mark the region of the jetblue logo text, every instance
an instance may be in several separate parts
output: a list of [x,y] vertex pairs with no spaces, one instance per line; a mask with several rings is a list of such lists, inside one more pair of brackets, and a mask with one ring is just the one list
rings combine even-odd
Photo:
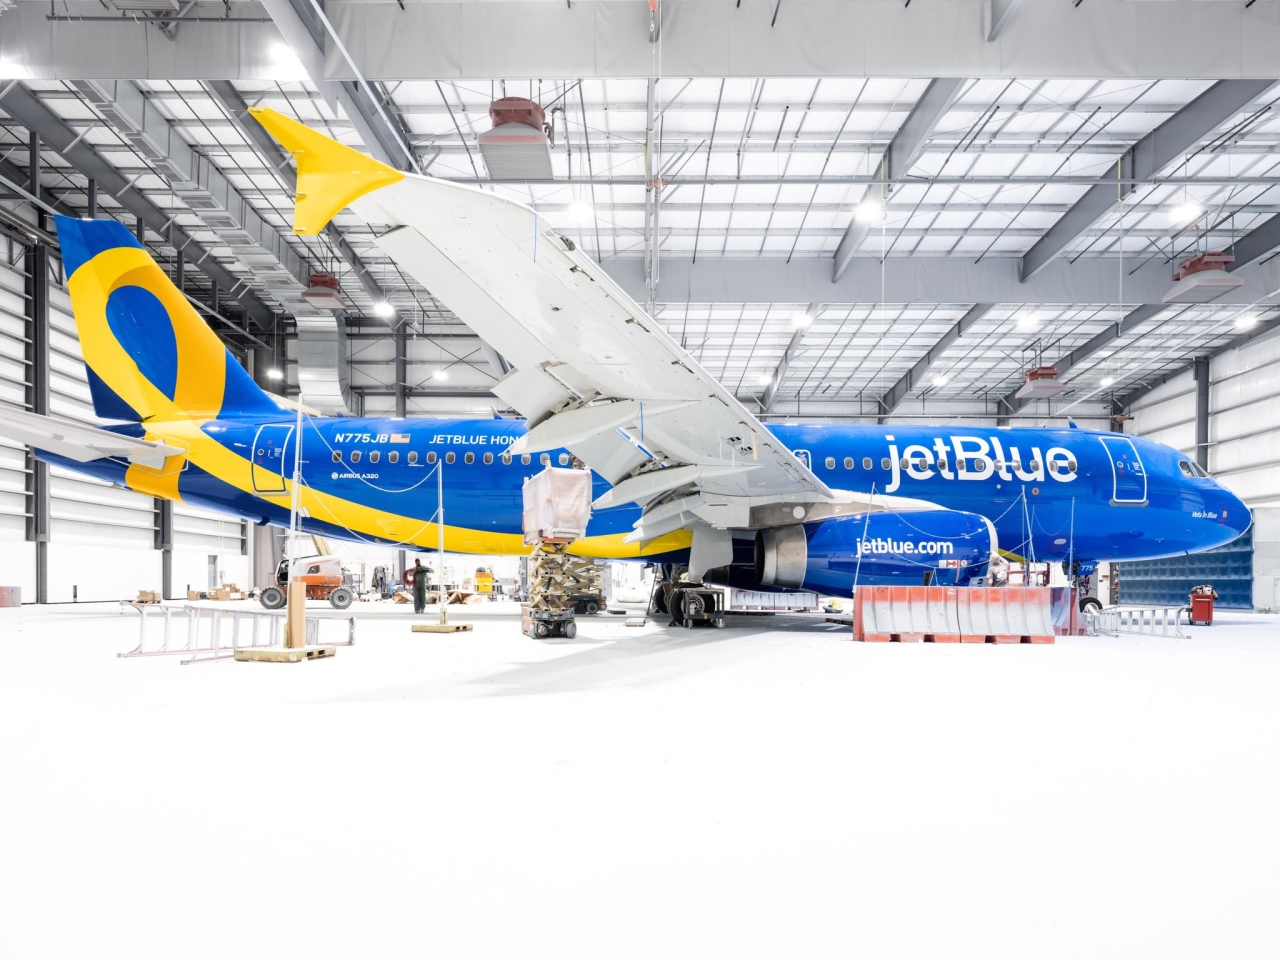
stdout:
[[1043,482],[1047,476],[1059,482],[1070,482],[1077,478],[1077,460],[1073,453],[1064,447],[1049,447],[1043,455],[1040,447],[1031,447],[1025,451],[1011,445],[1007,450],[999,437],[954,436],[948,440],[934,438],[931,447],[920,444],[909,444],[900,450],[892,436],[887,434],[891,479],[884,489],[887,494],[900,488],[903,471],[914,480],[927,480],[937,476],[947,480],[978,481],[996,476],[1005,481]]
[[907,554],[930,555],[949,555],[954,553],[954,545],[948,541],[899,541],[887,538],[866,538],[858,541],[858,555],[902,555]]

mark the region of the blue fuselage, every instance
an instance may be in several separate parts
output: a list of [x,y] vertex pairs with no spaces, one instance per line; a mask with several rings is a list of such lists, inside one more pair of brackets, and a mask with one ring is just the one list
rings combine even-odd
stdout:
[[[981,514],[994,523],[1003,552],[1037,561],[1147,559],[1200,551],[1231,541],[1249,527],[1250,515],[1244,504],[1212,479],[1194,474],[1183,453],[1141,438],[1082,430],[955,428],[951,427],[775,424],[768,427],[832,489],[925,500],[944,508]],[[305,519],[306,529],[333,537],[434,548],[437,499],[434,465],[442,461],[449,551],[499,554],[521,534],[521,483],[547,463],[567,466],[568,452],[505,457],[504,450],[526,430],[521,420],[308,419],[304,427],[301,467],[306,486],[334,503],[354,505]],[[280,496],[294,463],[294,422],[283,419],[210,422],[202,430],[229,453],[252,462],[251,490],[192,463],[180,475],[177,491],[183,500],[262,523],[288,525],[288,502]],[[600,544],[599,556],[640,558],[640,550],[615,549],[639,517],[639,507],[624,505],[594,512],[587,542]],[[43,454],[67,467],[127,485],[126,466],[106,459],[81,465]],[[385,536],[376,519],[380,515],[421,522],[422,536]],[[682,547],[676,546],[644,559],[680,560]],[[595,477],[596,496],[608,489],[607,481]]]

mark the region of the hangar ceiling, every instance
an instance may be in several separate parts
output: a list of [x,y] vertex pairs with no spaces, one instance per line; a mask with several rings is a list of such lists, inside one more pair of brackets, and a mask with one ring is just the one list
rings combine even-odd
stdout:
[[[600,61],[569,76],[465,78],[462,63],[411,67],[398,40],[380,61],[363,53],[388,23],[412,37],[428,18],[471,7],[507,10],[510,24],[487,21],[495,46],[509,45],[532,10],[604,43],[606,10],[636,14],[631,3],[408,3],[402,22],[397,4],[328,4],[332,25],[350,41],[347,60],[307,0],[185,6],[124,24],[113,7],[103,28],[145,32],[134,75],[107,82],[78,76],[23,33],[90,26],[49,19],[47,5],[21,2],[0,14],[11,39],[0,44],[0,206],[29,221],[30,135],[40,135],[42,202],[80,216],[90,207],[136,226],[159,258],[175,266],[181,248],[187,291],[222,316],[221,329],[238,346],[295,357],[293,316],[315,311],[300,299],[310,273],[333,273],[348,304],[349,384],[364,411],[439,413],[489,410],[500,361],[446,308],[371,246],[375,226],[344,212],[320,238],[297,238],[290,231],[293,182],[289,164],[244,113],[249,105],[267,105],[393,162],[526,202],[605,267],[738,397],[773,416],[1108,418],[1114,403],[1204,356],[1274,326],[1280,279],[1280,162],[1276,158],[1280,62],[1198,58],[1195,79],[1174,79],[1175,63],[1128,64],[1078,50],[1073,63],[1042,56],[1043,73],[987,69],[982,80],[965,77],[969,32],[943,75],[745,76],[744,45],[773,43],[781,65],[800,63],[786,18],[804,19],[829,3],[745,3],[748,26],[723,41],[735,67],[716,76],[680,36],[690,17],[737,17],[729,2],[667,4],[658,43],[622,50],[616,77]],[[493,181],[476,139],[491,127],[489,104],[501,96],[529,97],[545,107],[555,132],[550,182]],[[1212,304],[1162,305],[1177,262],[1203,251],[1228,251],[1243,285]],[[1014,396],[1028,367],[1058,364],[1068,391],[1028,406]],[[1219,21],[1198,27],[1203,36],[1249,32],[1238,4],[1182,2],[1136,7],[1224,8]],[[1061,30],[1099,31],[1127,2],[1064,21]],[[234,32],[238,69],[209,65]],[[182,60],[157,67],[199,41],[207,47],[183,76]],[[900,19],[941,7],[924,1],[891,15]],[[874,68],[865,52],[847,60],[853,74]],[[266,68],[241,69],[255,43]],[[1011,18],[1049,16],[1034,2]],[[1003,48],[1007,33],[979,40]]]

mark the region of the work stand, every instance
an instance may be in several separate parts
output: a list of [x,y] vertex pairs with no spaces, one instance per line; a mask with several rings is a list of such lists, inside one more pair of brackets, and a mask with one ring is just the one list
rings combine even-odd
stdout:
[[529,587],[529,601],[522,606],[522,631],[536,640],[558,635],[571,640],[576,634],[574,591],[586,582],[574,565],[580,561],[566,553],[570,540],[537,539],[530,559]]

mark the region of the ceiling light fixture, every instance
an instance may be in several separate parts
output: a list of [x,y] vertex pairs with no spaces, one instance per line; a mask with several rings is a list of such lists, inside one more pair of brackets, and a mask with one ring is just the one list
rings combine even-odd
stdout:
[[1246,313],[1237,318],[1235,322],[1236,329],[1244,330],[1249,329],[1256,325],[1258,321],[1257,315],[1252,313]]
[[434,374],[433,379],[444,381],[449,379],[449,375],[446,369],[442,368]]
[[885,207],[883,201],[875,197],[867,197],[860,202],[855,211],[855,217],[858,222],[866,224],[882,223],[885,218]]
[[773,380],[772,375],[763,375],[758,378],[757,383],[761,386],[766,386],[771,385]]
[[283,372],[281,370],[273,368],[266,371],[266,377],[271,380],[282,380],[284,376]]
[[1100,385],[1105,388],[1111,385],[1115,382],[1113,377],[1108,376],[1101,378]]
[[382,300],[374,304],[373,309],[375,315],[381,318],[389,318],[395,314],[395,307],[386,300]]
[[1196,202],[1188,201],[1177,205],[1170,211],[1173,224],[1177,226],[1185,226],[1194,222],[1204,213],[1204,208]]
[[792,315],[792,322],[795,327],[803,329],[811,324],[812,318],[807,312],[801,311]]

